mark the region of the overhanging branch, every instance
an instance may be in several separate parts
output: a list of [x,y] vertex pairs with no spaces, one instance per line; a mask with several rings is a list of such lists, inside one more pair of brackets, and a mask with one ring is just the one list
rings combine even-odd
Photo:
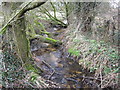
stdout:
[[30,5],[24,9],[23,9],[19,15],[19,17],[25,14],[26,12],[38,7],[42,5],[46,2],[48,1],[46,0],[43,1],[45,2],[34,2],[30,4],[32,5]]
[[[10,17],[10,20],[4,25],[0,31],[0,34],[4,34],[6,30],[5,28],[14,20],[17,16],[20,17],[26,13],[27,11],[31,10],[40,6],[46,2],[48,1],[46,0],[43,1],[45,2],[29,2],[25,5],[23,6],[25,7],[23,7],[17,12],[16,13],[11,19]],[[31,5],[30,6],[30,4],[31,4]]]

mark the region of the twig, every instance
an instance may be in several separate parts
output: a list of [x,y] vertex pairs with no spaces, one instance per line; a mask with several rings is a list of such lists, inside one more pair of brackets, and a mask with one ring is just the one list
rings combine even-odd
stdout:
[[[56,73],[54,68],[45,61],[43,60],[41,60],[43,64],[45,64],[47,67],[52,69],[53,71],[53,73],[47,78],[50,79],[54,74],[55,73]],[[33,56],[34,60],[36,58],[34,53]],[[38,60],[37,59],[37,61],[38,61]]]
[[78,83],[78,81],[72,78],[64,78],[70,81],[74,81],[74,82]]
[[53,3],[51,1],[50,3],[54,11],[54,16],[56,19],[56,9]]
[[49,80],[45,80],[45,81],[55,85],[61,86],[57,83],[53,82]]
[[45,13],[48,17],[49,15],[49,18],[58,23],[61,23],[61,25],[66,26],[67,26],[65,23],[51,15],[47,9],[43,7],[42,7],[45,11],[42,12]]
[[47,78],[49,79],[56,73],[55,69],[46,62],[43,60],[41,61],[47,66],[53,70],[52,74]]
[[48,64],[48,63],[43,60],[42,61],[46,66],[50,68],[54,71],[55,71],[53,67]]
[[55,73],[55,69],[53,72],[48,78],[50,81],[50,79]]
[[101,81],[100,79],[97,79],[93,77],[91,77],[79,76],[80,77],[85,79],[89,79]]

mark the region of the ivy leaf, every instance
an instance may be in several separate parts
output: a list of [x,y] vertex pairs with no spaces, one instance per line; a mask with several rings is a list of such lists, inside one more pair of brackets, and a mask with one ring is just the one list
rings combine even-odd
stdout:
[[120,67],[118,68],[114,71],[112,72],[115,73],[120,73]]

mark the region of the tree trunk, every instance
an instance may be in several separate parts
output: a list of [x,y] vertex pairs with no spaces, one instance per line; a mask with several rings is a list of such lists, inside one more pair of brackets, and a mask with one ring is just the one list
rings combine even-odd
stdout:
[[[34,72],[39,73],[38,71],[40,71],[36,68],[34,68],[33,63],[33,62],[30,50],[30,45],[28,40],[26,36],[26,32],[25,29],[26,31],[25,20],[25,13],[28,11],[40,6],[46,2],[28,2],[24,4],[23,2],[23,4],[19,11],[15,10],[17,11],[13,17],[8,21],[6,25],[2,28],[1,33],[4,33],[6,28],[10,28],[7,26],[12,26],[12,29],[14,30],[12,30],[14,34],[14,38],[16,42],[17,50],[18,54],[24,65],[27,70],[30,70]],[[12,22],[11,24],[12,20],[14,20],[13,24]],[[10,8],[11,10],[13,9],[11,8]],[[48,0],[44,0],[46,1]],[[16,4],[15,2],[14,4]],[[40,70],[41,72],[41,69]]]
[[[83,25],[83,28],[82,26],[81,31],[85,32],[86,31],[91,31],[92,22],[93,22],[95,15],[95,9],[94,11],[95,8],[98,4],[95,2],[78,2],[80,3],[76,3],[76,8],[77,6],[76,12],[77,16],[76,14],[78,20],[81,20],[81,21]],[[82,18],[83,19],[81,19],[81,18]]]
[[13,27],[14,37],[16,41],[16,44],[20,58],[22,59],[24,63],[28,62],[28,61],[30,58],[30,53],[29,42],[26,37],[26,35],[25,28],[26,30],[25,23],[25,17],[23,16],[21,17],[17,17],[20,18],[20,19],[14,22]]
[[26,32],[25,29],[26,31],[25,20],[25,13],[30,10],[35,8],[35,6],[39,7],[37,6],[41,5],[45,3],[43,2],[39,3],[35,3],[31,5],[31,8],[29,5],[29,8],[27,7],[21,10],[21,12],[17,15],[16,20],[12,26],[13,30],[14,36],[16,43],[18,54],[20,58],[23,62],[24,65],[25,63],[25,68],[28,70],[30,70],[34,72],[39,73],[39,70],[42,71],[40,68],[38,71],[38,69],[34,67],[33,62],[33,61],[30,50],[30,45],[29,41],[26,36]]

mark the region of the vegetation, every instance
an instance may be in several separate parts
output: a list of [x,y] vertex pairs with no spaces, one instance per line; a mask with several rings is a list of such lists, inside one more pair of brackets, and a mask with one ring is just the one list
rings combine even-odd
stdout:
[[[0,80],[0,88],[4,87],[5,88],[67,88],[95,88],[99,89],[104,88],[106,89],[111,88],[116,89],[114,88],[119,88],[119,74],[120,69],[118,60],[120,58],[118,50],[119,48],[119,28],[116,26],[119,26],[116,19],[117,18],[116,11],[119,7],[117,6],[114,8],[110,2],[102,3],[104,2],[56,2],[49,2],[48,0],[44,0],[41,2],[35,2],[34,1],[18,3],[20,2],[4,2],[0,5],[4,11],[0,12],[4,15],[4,20],[0,20],[3,24],[0,30],[0,43],[1,41],[0,56],[1,63],[0,67],[1,71],[0,73],[3,77]],[[103,10],[104,7],[107,10]]]

